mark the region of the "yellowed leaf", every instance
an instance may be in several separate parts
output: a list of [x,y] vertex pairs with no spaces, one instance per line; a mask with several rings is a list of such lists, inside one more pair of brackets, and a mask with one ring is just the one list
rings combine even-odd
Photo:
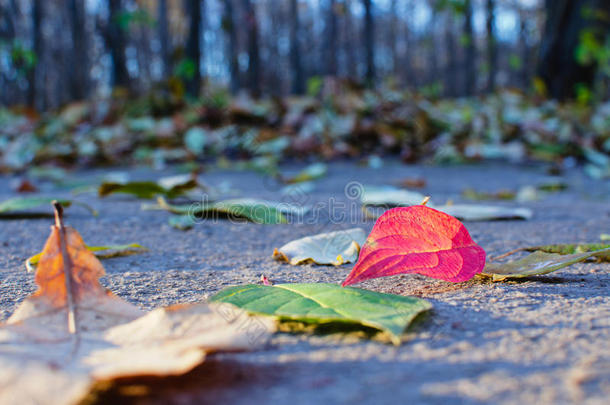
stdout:
[[56,205],[56,222],[46,243],[36,273],[37,292],[25,299],[5,324],[0,326],[0,403],[39,404],[73,404],[79,402],[96,381],[143,375],[177,375],[187,372],[202,362],[209,351],[232,350],[248,350],[265,343],[274,327],[273,322],[265,318],[253,317],[229,304],[189,304],[157,309],[146,314],[134,306],[117,297],[100,285],[99,278],[105,273],[101,263],[87,248],[77,231],[62,224],[61,207]]

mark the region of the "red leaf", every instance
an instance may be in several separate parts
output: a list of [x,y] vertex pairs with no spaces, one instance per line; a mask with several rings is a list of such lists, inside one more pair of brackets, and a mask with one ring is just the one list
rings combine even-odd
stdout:
[[464,225],[454,217],[423,205],[394,208],[384,213],[377,221],[360,252],[358,261],[344,282],[343,286],[374,278],[406,273],[416,273],[452,282],[462,282],[470,279],[484,268],[486,255],[484,250],[473,241]]

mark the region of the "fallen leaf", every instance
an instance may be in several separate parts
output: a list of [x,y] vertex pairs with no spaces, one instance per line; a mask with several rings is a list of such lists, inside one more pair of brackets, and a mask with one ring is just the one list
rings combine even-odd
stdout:
[[[135,243],[129,244],[100,246],[86,246],[87,249],[95,254],[99,258],[108,258],[133,254],[149,250],[142,245]],[[41,252],[30,257],[25,261],[25,265],[28,271],[34,271],[43,253]]]
[[491,205],[463,204],[455,204],[453,205],[437,206],[429,205],[437,210],[438,210],[446,213],[454,217],[464,221],[478,221],[501,220],[517,219],[528,220],[533,216],[532,210],[528,208],[516,207],[495,206]]
[[286,223],[287,221],[283,214],[288,213],[297,215],[305,212],[298,207],[286,204],[271,202],[263,200],[244,198],[239,198],[215,202],[207,208],[203,208],[202,211],[212,211],[222,213],[240,218],[244,218],[256,223],[269,224],[273,224]]
[[483,269],[485,262],[485,251],[473,241],[464,225],[455,218],[438,210],[420,205],[415,206],[395,208],[386,212],[378,219],[361,250],[358,261],[351,272],[343,283],[344,286],[373,278],[409,273],[416,273],[439,279],[454,282],[467,281]]
[[523,250],[532,252],[535,251],[541,251],[549,253],[555,253],[564,255],[569,254],[592,252],[610,248],[610,244],[600,243],[580,243],[578,244],[558,244],[544,245],[534,246],[522,248]]
[[56,222],[46,243],[36,274],[37,292],[25,299],[5,324],[0,325],[0,403],[72,404],[79,403],[96,381],[125,377],[178,375],[186,372],[202,362],[209,351],[250,349],[265,342],[273,328],[271,322],[264,318],[249,317],[242,311],[228,304],[223,306],[203,304],[180,305],[157,309],[145,314],[137,308],[115,296],[100,285],[98,279],[105,273],[101,263],[87,248],[78,232],[72,228],[64,226],[61,217],[61,206],[56,204]]
[[514,200],[517,194],[513,191],[505,189],[499,190],[495,192],[490,192],[478,191],[471,188],[467,188],[462,191],[462,195],[464,198],[476,201],[491,200]]
[[311,181],[307,181],[309,182],[304,182],[286,185],[279,191],[282,195],[287,197],[294,201],[296,199],[301,198],[305,195],[310,193],[314,191],[315,187],[315,183]]
[[107,182],[103,182],[98,189],[98,196],[103,197],[116,193],[130,194],[140,198],[152,198],[158,195],[167,195],[167,190],[155,182],[147,181],[140,181],[136,182],[121,183]]
[[210,301],[230,303],[251,313],[273,316],[280,320],[288,320],[319,324],[335,322],[357,324],[377,329],[387,333],[394,344],[399,345],[401,341],[401,336],[405,329],[418,314],[431,308],[431,304],[425,300],[397,295],[380,293],[352,287],[341,287],[335,284],[322,283],[302,284],[278,284],[273,286],[257,285],[252,284],[226,288],[212,297]]
[[[531,252],[540,251],[548,253],[554,253],[564,255],[597,251],[610,248],[610,244],[598,243],[582,243],[580,244],[559,244],[543,245],[523,247],[515,249],[501,255],[495,257],[490,260],[498,260],[512,255],[516,253],[526,251]],[[601,261],[610,261],[610,256],[601,255],[596,258]]]
[[36,186],[32,184],[29,180],[25,179],[21,179],[15,188],[15,191],[19,193],[28,193],[37,192],[38,190]]
[[540,193],[536,187],[532,186],[522,186],[518,191],[515,197],[515,201],[521,203],[535,201],[540,199],[541,197]]
[[586,158],[590,163],[584,166],[584,172],[591,177],[597,179],[605,179],[610,177],[610,157],[603,153],[597,151],[591,148],[583,148],[583,152]]
[[[527,208],[472,204],[449,204],[440,206],[429,202],[428,207],[444,212],[461,220],[468,221],[481,221],[503,219],[530,219],[533,215],[532,211]],[[420,193],[392,187],[364,187],[361,196],[361,201],[365,209],[370,206],[393,207],[406,207],[420,204],[425,197],[424,195]],[[376,214],[367,210],[364,214],[369,218],[374,218]]]
[[286,183],[290,184],[303,182],[315,180],[325,176],[327,174],[328,168],[326,164],[322,163],[315,163],[308,166],[297,174],[293,176],[289,177],[282,177],[282,180]]
[[483,271],[483,276],[491,277],[495,281],[500,281],[511,278],[519,278],[546,274],[585,260],[592,257],[610,257],[610,248],[606,248],[600,250],[589,252],[573,254],[565,254],[549,253],[541,251],[536,251],[521,259],[505,263],[487,263]]
[[48,207],[51,202],[57,200],[65,207],[69,207],[73,204],[78,205],[86,209],[95,216],[98,215],[97,211],[90,206],[82,202],[64,199],[56,199],[45,197],[17,197],[0,202],[0,219],[15,217],[48,217],[54,215],[49,211],[37,212],[27,211],[29,210],[43,206]]
[[365,231],[357,227],[352,229],[337,231],[309,236],[289,242],[279,249],[275,249],[272,257],[295,265],[312,262],[318,264],[331,264],[336,266],[356,261],[361,247],[365,243],[366,237]]
[[600,236],[600,240],[603,241],[609,241],[610,239],[610,234],[601,234]]
[[601,180],[610,178],[610,166],[603,167],[592,164],[587,164],[584,168],[584,172],[589,176],[595,179]]
[[191,127],[184,135],[184,142],[186,149],[192,153],[197,156],[202,154],[206,145],[208,141],[208,136],[206,132],[203,128],[199,127]]
[[386,206],[391,207],[419,205],[426,196],[420,193],[392,187],[372,187],[368,186],[363,188],[361,196],[361,203],[365,206]]
[[400,187],[409,188],[422,188],[426,187],[427,182],[425,178],[419,177],[408,177],[399,181],[398,184]]
[[64,181],[69,174],[63,169],[58,167],[52,166],[35,166],[28,169],[27,173],[28,177],[32,177],[39,180],[45,180],[52,181],[58,183]]
[[564,182],[560,181],[550,181],[552,182],[543,183],[536,186],[537,189],[544,192],[553,193],[565,190],[568,188],[568,184]]
[[250,198],[239,198],[220,201],[203,203],[199,202],[188,204],[171,204],[162,198],[158,198],[158,207],[179,215],[179,218],[170,219],[170,225],[183,227],[180,229],[187,229],[200,222],[200,218],[212,213],[222,214],[235,219],[245,219],[256,223],[267,224],[279,224],[288,222],[284,214],[299,216],[304,215],[311,208],[306,206],[301,207],[289,204]]
[[192,176],[187,174],[163,178],[156,182],[148,181],[120,182],[113,182],[107,181],[102,183],[98,189],[98,196],[103,197],[116,193],[130,194],[139,198],[148,199],[160,195],[169,198],[175,198],[200,187],[197,179]]
[[172,215],[168,220],[168,224],[172,227],[183,231],[191,229],[194,225],[198,223],[199,220],[195,217],[187,214],[188,215]]
[[376,155],[370,155],[366,160],[365,165],[373,169],[379,169],[383,167],[383,159],[380,157]]

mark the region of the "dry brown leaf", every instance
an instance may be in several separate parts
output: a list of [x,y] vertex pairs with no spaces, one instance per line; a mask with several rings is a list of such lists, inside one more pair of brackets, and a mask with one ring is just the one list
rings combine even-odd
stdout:
[[189,304],[157,309],[145,314],[137,308],[115,296],[101,286],[98,279],[105,273],[101,263],[87,248],[77,231],[62,224],[61,206],[56,204],[56,222],[46,243],[36,274],[39,290],[24,301],[6,323],[0,326],[0,403],[39,404],[73,404],[82,399],[96,381],[143,375],[177,375],[187,372],[204,360],[206,352],[225,350],[248,350],[265,343],[273,328],[273,322],[265,318],[252,317],[229,304]]

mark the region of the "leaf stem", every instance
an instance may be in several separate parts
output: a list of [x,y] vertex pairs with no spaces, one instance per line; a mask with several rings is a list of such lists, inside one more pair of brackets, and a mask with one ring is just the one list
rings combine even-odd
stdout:
[[54,200],[52,204],[54,208],[55,220],[55,225],[59,232],[59,245],[62,257],[66,290],[68,313],[68,330],[70,334],[75,334],[77,329],[76,326],[76,318],[74,300],[72,287],[71,262],[68,254],[65,236],[65,227],[63,223],[63,207],[58,201]]

